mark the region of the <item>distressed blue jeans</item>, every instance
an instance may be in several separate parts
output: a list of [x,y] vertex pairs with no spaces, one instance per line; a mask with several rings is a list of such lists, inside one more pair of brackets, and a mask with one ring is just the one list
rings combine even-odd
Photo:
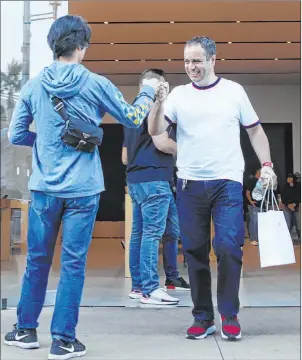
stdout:
[[165,233],[163,241],[164,261],[164,267],[167,279],[178,278],[177,261],[179,232],[178,215],[174,197],[170,188],[169,182],[165,181],[151,181],[153,182],[128,183],[128,189],[132,200],[133,214],[132,230],[130,242],[129,257],[129,263],[133,289],[141,289],[144,295],[148,295],[153,291],[159,288],[158,263],[158,257],[159,243]]
[[260,208],[259,207],[255,207],[251,205],[248,205],[249,217],[249,227],[250,241],[258,241],[258,213],[260,212]]
[[51,328],[52,337],[70,341],[75,340],[75,329],[78,322],[79,309],[84,282],[87,254],[91,239],[96,216],[99,205],[99,194],[91,196],[66,199],[52,196],[42,192],[31,191],[31,203],[29,212],[28,245],[27,266],[24,274],[20,301],[17,308],[18,328],[37,328],[39,316],[42,310],[46,293],[49,274],[61,220],[63,224],[63,235],[61,259],[61,270]]
[[242,261],[242,248],[244,241],[244,230],[243,207],[242,185],[238,182],[226,180],[196,181],[188,181],[186,186],[180,178],[177,185],[178,210],[180,225],[180,233],[187,260],[192,300],[194,305],[193,316],[200,320],[212,320],[214,316],[211,289],[211,276],[209,260],[209,255],[211,247],[210,236],[210,224],[212,215],[215,229],[215,236],[213,240],[213,246],[217,259],[218,272],[217,289],[218,311],[225,316],[237,315],[239,308],[239,289]]
[[299,240],[301,238],[300,219],[300,215],[299,210],[295,211],[292,211],[285,205],[283,209],[283,211],[288,228],[291,233],[293,226],[295,226],[297,235],[298,235]]

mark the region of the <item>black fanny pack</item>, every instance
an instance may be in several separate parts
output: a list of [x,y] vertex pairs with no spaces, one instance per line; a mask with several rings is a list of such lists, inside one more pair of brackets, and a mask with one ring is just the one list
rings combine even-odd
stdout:
[[54,106],[54,110],[62,117],[65,122],[65,126],[61,136],[62,141],[67,144],[75,148],[76,150],[90,153],[94,152],[96,146],[100,146],[102,142],[103,138],[103,129],[97,126],[96,125],[74,117],[70,118],[66,112],[62,100],[50,94],[50,100]]

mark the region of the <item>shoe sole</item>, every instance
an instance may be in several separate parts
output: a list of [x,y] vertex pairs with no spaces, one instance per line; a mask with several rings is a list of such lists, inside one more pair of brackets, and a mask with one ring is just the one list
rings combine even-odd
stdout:
[[4,340],[4,344],[8,345],[9,346],[13,346],[25,349],[35,349],[39,348],[39,344],[38,342],[30,343],[26,343],[19,341],[10,341]]
[[85,349],[85,351],[73,353],[69,353],[64,355],[59,355],[49,354],[48,356],[48,360],[66,360],[77,357],[82,357],[86,355],[87,351]]
[[203,339],[210,335],[214,334],[216,331],[216,326],[214,325],[210,327],[209,327],[204,334],[200,335],[201,336],[189,335],[187,333],[186,338],[189,339],[194,340],[198,340]]
[[165,289],[168,290],[184,291],[189,291],[192,289],[188,288],[178,287],[172,286],[174,287],[169,286],[165,286]]
[[223,339],[227,341],[233,341],[240,340],[241,338],[241,330],[239,334],[235,336],[236,335],[230,335],[228,336],[224,334],[222,330],[221,331],[221,335],[222,339]]
[[171,301],[167,302],[168,301],[162,302],[161,302],[148,298],[150,299],[146,299],[142,297],[140,300],[140,301],[142,304],[157,305],[167,306],[172,305],[177,305],[179,302],[179,300],[175,301]]
[[132,299],[140,299],[142,296],[143,295],[139,295],[129,294],[129,298]]

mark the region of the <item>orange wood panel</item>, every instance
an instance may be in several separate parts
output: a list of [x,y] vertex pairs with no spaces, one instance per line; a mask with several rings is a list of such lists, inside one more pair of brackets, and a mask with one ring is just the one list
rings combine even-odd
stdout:
[[[300,60],[281,60],[277,61],[273,60],[247,60],[243,61],[239,60],[228,60],[224,61],[216,61],[216,73],[218,74],[229,73],[227,74],[236,73],[256,73],[263,74],[267,73],[294,72],[300,72]],[[138,61],[124,61],[114,62],[116,61],[108,62],[94,62],[84,61],[83,64],[89,69],[94,72],[104,74],[132,73],[136,74],[141,72],[148,68],[160,68],[166,71],[166,73],[185,73],[184,68],[183,61],[144,61],[146,62]]]
[[123,221],[117,222],[104,221],[102,222],[96,221],[94,228],[93,234],[93,238],[124,238],[125,234],[125,226]]
[[[222,75],[224,77],[233,81],[246,85],[257,85],[261,84],[272,85],[300,85],[300,71],[295,73],[265,74],[226,74]],[[112,81],[115,85],[122,86],[134,86],[136,87],[139,81],[140,74],[117,74],[113,75],[106,75],[107,78]],[[183,74],[167,74],[167,80],[170,84],[170,87],[177,86],[182,84],[186,84],[190,82],[186,74],[182,73]],[[117,123],[114,121],[105,114],[106,122]],[[217,75],[220,75],[218,72]]]
[[9,261],[10,259],[10,252],[11,224],[11,212],[10,201],[6,199],[1,199],[1,252],[1,261]]
[[212,37],[217,42],[239,41],[244,42],[293,41],[300,41],[300,23],[296,22],[272,23],[216,23],[198,24],[194,23],[186,24],[179,23],[171,24],[110,24],[106,25],[102,24],[91,24],[92,34],[91,43],[99,42],[112,43],[119,42],[127,43],[148,42],[183,42],[188,40],[197,35],[204,35]]
[[239,20],[243,21],[276,20],[293,20],[300,21],[300,5],[298,1],[221,1],[173,1],[169,0],[153,1],[133,1],[99,0],[97,1],[69,1],[69,13],[84,16],[89,22],[106,21],[118,21],[122,22],[141,21],[234,21]]
[[[112,45],[104,44],[92,44],[85,55],[85,60],[124,60],[159,59],[183,59],[184,48],[184,44],[116,44]],[[232,59],[254,59],[295,58],[300,59],[300,44],[296,43],[292,44],[282,43],[284,44],[276,43],[258,44],[260,43],[244,44],[233,43],[231,44],[217,44],[217,58]]]

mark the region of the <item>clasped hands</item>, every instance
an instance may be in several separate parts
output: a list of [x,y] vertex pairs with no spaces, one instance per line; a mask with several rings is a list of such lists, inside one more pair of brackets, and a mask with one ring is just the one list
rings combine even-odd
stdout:
[[145,86],[151,86],[155,91],[155,100],[161,103],[165,101],[168,95],[169,91],[169,83],[167,82],[160,81],[159,79],[153,78],[151,79],[145,79],[142,81],[142,85]]

